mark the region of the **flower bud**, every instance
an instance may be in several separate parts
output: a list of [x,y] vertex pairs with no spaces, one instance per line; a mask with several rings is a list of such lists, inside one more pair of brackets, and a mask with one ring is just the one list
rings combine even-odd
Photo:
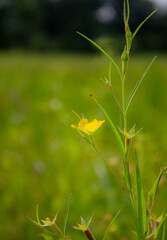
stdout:
[[128,25],[126,33],[126,37],[127,47],[127,51],[129,52],[131,47],[132,39],[132,35],[131,31],[129,27],[129,25]]
[[127,67],[129,59],[129,56],[126,46],[125,47],[121,57],[122,63],[122,74],[123,76],[126,72]]

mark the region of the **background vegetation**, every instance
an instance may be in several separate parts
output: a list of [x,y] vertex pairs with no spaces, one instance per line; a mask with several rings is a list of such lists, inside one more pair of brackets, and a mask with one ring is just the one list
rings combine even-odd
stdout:
[[[108,61],[101,56],[94,55],[48,54],[29,54],[14,52],[0,53],[0,70],[1,76],[0,87],[1,139],[0,184],[0,202],[1,210],[0,217],[1,221],[0,232],[2,239],[38,239],[37,235],[40,231],[26,219],[25,214],[35,218],[35,208],[38,200],[40,204],[40,217],[52,216],[60,209],[58,220],[62,224],[67,199],[70,193],[73,194],[70,208],[69,223],[75,225],[79,220],[80,215],[87,219],[94,213],[92,226],[97,237],[101,237],[109,222],[124,202],[127,205],[123,209],[117,221],[113,226],[110,235],[112,239],[133,239],[132,227],[127,202],[126,195],[114,176],[108,172],[103,164],[90,148],[70,126],[78,121],[70,111],[70,107],[83,114],[90,120],[94,118],[103,119],[103,115],[88,95],[93,92],[110,113],[111,118],[118,124],[116,105],[109,90],[100,79],[108,75]],[[165,67],[167,63],[166,56],[159,54],[158,58],[151,69],[137,94],[129,112],[132,125],[137,122],[137,130],[144,125],[144,130],[137,136],[134,144],[137,149],[145,185],[145,191],[147,192],[152,182],[158,174],[162,164],[167,164],[166,159],[167,150],[166,127],[167,116],[166,107],[166,90],[167,84],[166,79],[167,71]],[[99,149],[119,174],[123,177],[122,160],[113,136],[106,122],[95,135]],[[127,93],[131,90],[153,55],[142,54],[131,58],[128,74]],[[166,206],[166,189],[167,185],[164,178],[160,186],[160,192],[155,209],[158,215]],[[116,93],[120,85],[116,71],[112,75]],[[71,236],[82,239],[81,233],[68,228]],[[131,156],[131,171],[135,171],[132,163],[134,156],[134,149]]]

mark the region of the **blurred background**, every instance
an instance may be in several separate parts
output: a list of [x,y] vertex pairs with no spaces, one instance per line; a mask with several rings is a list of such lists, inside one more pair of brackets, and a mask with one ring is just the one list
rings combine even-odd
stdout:
[[[76,225],[80,220],[80,216],[88,220],[93,212],[92,230],[98,239],[101,239],[109,223],[119,209],[125,204],[123,210],[111,229],[108,239],[121,240],[134,239],[133,231],[134,229],[125,192],[115,178],[106,168],[99,158],[70,125],[77,124],[78,120],[71,112],[70,108],[84,115],[90,121],[95,118],[104,119],[103,114],[91,100],[88,94],[93,93],[108,112],[114,122],[119,123],[119,110],[109,90],[103,83],[102,79],[108,76],[109,61],[86,41],[75,33],[78,30],[93,39],[112,55],[120,66],[120,55],[124,47],[123,0],[0,0],[0,132],[1,136],[0,153],[0,233],[1,239],[9,240],[28,240],[41,239],[40,232],[26,217],[27,215],[34,219],[36,205],[39,200],[40,218],[51,217],[59,210],[58,222],[61,228],[64,220],[66,205],[68,197],[72,193],[71,205],[69,215],[69,224]],[[130,168],[134,174],[134,148],[137,148],[146,194],[158,174],[161,167],[167,164],[167,125],[167,100],[166,96],[167,82],[167,0],[134,0],[130,0],[131,11],[130,24],[132,32],[144,18],[158,6],[160,10],[146,23],[136,37],[132,49],[132,55],[128,71],[126,86],[126,98],[154,56],[158,56],[137,93],[129,110],[129,129],[136,122],[138,130],[144,126],[144,130],[134,140],[130,158]],[[95,133],[95,138],[99,151],[123,179],[122,158],[112,133],[107,122]],[[166,190],[167,184],[164,177],[160,185],[160,190],[154,210],[158,217],[166,206],[167,195]],[[112,75],[112,83],[116,94],[121,102],[120,79],[113,68]],[[81,233],[73,230],[67,225],[67,231],[72,239],[84,239]]]

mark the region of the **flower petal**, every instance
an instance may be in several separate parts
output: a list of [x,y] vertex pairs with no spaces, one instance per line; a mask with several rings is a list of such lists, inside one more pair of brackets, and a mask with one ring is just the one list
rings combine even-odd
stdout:
[[85,127],[86,130],[92,133],[98,129],[104,122],[106,120],[101,121],[97,121],[95,118],[92,122],[86,124]]
[[86,129],[85,131],[85,126],[88,122],[88,120],[86,119],[82,119],[78,124],[78,129],[83,132],[87,133]]

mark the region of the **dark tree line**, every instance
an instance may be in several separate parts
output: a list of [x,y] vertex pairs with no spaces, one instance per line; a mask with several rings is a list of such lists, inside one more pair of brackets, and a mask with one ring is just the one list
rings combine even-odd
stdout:
[[[75,31],[78,30],[94,39],[99,36],[107,36],[116,39],[120,39],[123,35],[123,27],[122,14],[123,0],[0,0],[0,48],[19,48],[41,50],[48,50],[59,49],[77,51],[91,50],[94,48],[88,46],[86,42],[75,34]],[[142,39],[139,35],[136,45],[136,49],[143,49],[152,50],[153,48],[159,50],[167,50],[167,46],[165,38],[167,31],[166,25],[167,21],[167,14],[162,16],[158,15],[154,16],[143,28],[142,33]],[[131,29],[134,30],[137,25],[154,9],[150,2],[139,0],[130,0],[131,10]]]

